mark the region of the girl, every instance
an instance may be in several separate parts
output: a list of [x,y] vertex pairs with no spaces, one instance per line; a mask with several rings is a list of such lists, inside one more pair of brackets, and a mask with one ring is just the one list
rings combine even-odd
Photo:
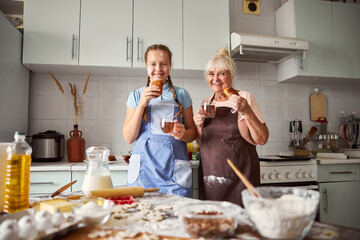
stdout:
[[[148,77],[146,86],[133,91],[130,93],[127,104],[127,110],[125,122],[123,128],[123,135],[127,143],[132,143],[136,140],[129,163],[128,177],[127,182],[129,186],[142,186],[145,188],[160,188],[160,192],[172,194],[176,194],[188,197],[192,197],[192,173],[190,163],[188,159],[186,143],[193,141],[196,137],[196,130],[193,118],[192,101],[188,93],[185,89],[174,86],[170,77],[171,60],[172,54],[166,46],[162,45],[152,45],[145,51],[145,60]],[[161,118],[173,119],[175,116],[175,125],[173,129],[170,133],[164,133],[161,128],[160,124]],[[158,85],[150,85],[154,81],[160,81],[163,83],[163,89]]]

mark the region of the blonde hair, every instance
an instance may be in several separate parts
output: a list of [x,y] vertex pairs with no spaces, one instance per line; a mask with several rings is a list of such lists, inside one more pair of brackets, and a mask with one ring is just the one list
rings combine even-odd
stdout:
[[[167,53],[169,58],[170,65],[171,67],[171,64],[172,54],[170,50],[167,46],[160,44],[155,44],[148,47],[144,55],[145,63],[147,62],[148,53],[153,50],[161,50]],[[178,99],[174,88],[171,79],[170,75],[169,75],[167,80],[168,80],[175,102],[179,105],[181,114],[183,114],[184,108],[184,106],[180,103]],[[147,107],[145,107],[143,115],[144,120],[148,122],[147,113]],[[150,78],[148,75],[146,86],[147,88],[150,84]]]
[[207,63],[205,69],[205,75],[210,71],[224,70],[228,70],[229,71],[232,78],[234,78],[236,73],[235,66],[235,64],[230,55],[230,52],[225,48],[220,48],[217,52]]

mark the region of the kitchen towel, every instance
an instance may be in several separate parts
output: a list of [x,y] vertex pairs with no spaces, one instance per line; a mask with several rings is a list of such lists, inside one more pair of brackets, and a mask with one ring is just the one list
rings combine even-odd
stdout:
[[316,158],[317,160],[336,159],[347,159],[350,157],[347,154],[343,153],[318,153],[316,154]]
[[0,189],[0,212],[2,212],[4,207],[4,191],[6,171],[6,163],[7,153],[6,151],[7,147],[12,143],[0,143],[0,184],[4,184],[4,186],[1,186]]

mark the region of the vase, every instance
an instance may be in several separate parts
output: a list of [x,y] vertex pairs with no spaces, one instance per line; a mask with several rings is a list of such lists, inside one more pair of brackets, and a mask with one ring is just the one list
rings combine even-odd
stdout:
[[73,130],[69,132],[70,137],[67,141],[67,149],[68,161],[71,162],[80,162],[84,160],[85,160],[85,141],[83,137],[82,139],[82,131],[78,130],[78,125],[74,125],[74,129]]

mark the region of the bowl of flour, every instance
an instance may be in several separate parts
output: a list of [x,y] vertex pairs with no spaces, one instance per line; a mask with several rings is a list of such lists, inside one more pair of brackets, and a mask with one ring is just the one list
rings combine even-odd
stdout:
[[250,218],[261,235],[267,238],[280,239],[303,239],[310,229],[316,215],[319,203],[320,194],[317,191],[300,188],[280,187],[257,187],[256,190],[260,195],[262,197],[254,197],[247,189],[242,192],[243,203]]

